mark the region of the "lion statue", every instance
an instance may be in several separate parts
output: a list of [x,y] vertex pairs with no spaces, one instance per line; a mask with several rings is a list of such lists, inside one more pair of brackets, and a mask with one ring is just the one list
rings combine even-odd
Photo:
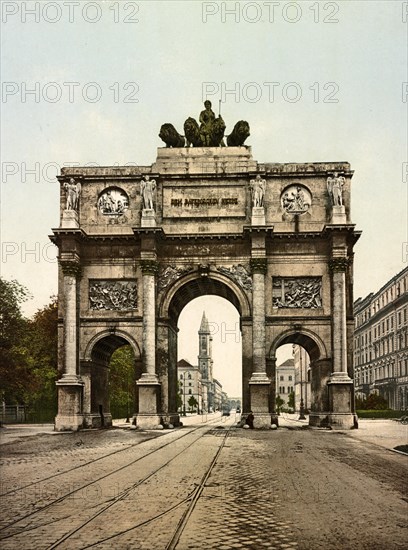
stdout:
[[224,134],[226,126],[224,121],[220,115],[214,120],[210,137],[210,146],[216,147],[220,146],[224,147],[225,145],[223,138],[224,138]]
[[184,122],[184,131],[186,139],[186,146],[188,147],[192,146],[199,147],[203,145],[202,137],[201,136],[199,126],[197,122],[194,118],[190,117]]
[[174,126],[170,123],[166,123],[161,126],[159,137],[166,143],[166,147],[184,147],[185,143],[185,138],[177,132]]
[[250,136],[250,130],[248,122],[241,120],[236,123],[232,132],[227,138],[227,146],[242,146],[247,138]]

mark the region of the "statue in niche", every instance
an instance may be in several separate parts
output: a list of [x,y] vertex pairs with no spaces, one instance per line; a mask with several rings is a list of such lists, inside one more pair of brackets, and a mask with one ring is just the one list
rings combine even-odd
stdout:
[[255,179],[250,180],[250,185],[252,197],[252,204],[253,208],[258,208],[264,206],[264,198],[266,187],[266,180],[262,179],[260,175],[257,175]]
[[155,179],[150,180],[149,174],[144,177],[146,178],[141,180],[141,188],[142,204],[142,208],[145,209],[154,210],[156,183]]
[[333,177],[329,176],[327,179],[327,187],[330,198],[331,198],[332,206],[343,206],[343,199],[342,195],[343,193],[343,188],[345,184],[345,176],[339,176],[337,172],[335,172]]
[[77,211],[78,209],[81,190],[81,185],[79,182],[75,182],[74,178],[70,178],[69,182],[64,182],[64,188],[66,192],[66,205],[65,210],[73,210]]

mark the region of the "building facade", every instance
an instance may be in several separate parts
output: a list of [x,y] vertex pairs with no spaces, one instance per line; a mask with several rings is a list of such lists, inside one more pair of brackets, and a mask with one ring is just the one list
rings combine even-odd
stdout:
[[293,356],[295,372],[295,410],[300,412],[301,408],[301,403],[303,400],[303,408],[304,412],[308,412],[312,402],[311,383],[311,379],[310,358],[303,346],[293,345]]
[[[184,415],[188,412],[193,412],[193,410],[199,414],[203,411],[203,392],[202,375],[198,367],[192,365],[183,359],[177,362],[177,366],[179,382],[179,393],[181,400],[181,405],[179,409]],[[197,404],[196,406],[192,407],[189,402],[192,396],[195,399]]]
[[281,398],[283,402],[282,407],[286,409],[289,407],[289,397],[291,393],[295,391],[295,368],[293,359],[288,359],[283,363],[276,368],[276,383],[277,395]]
[[354,347],[354,371],[356,396],[363,399],[374,393],[381,395],[387,401],[390,408],[397,410],[407,410],[408,404],[408,267],[389,280],[379,291],[370,294],[363,299],[359,298],[354,304],[355,324]]

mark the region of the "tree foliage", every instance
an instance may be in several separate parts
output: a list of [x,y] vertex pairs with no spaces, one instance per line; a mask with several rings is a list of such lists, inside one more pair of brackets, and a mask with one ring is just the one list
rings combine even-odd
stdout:
[[288,398],[288,407],[294,410],[295,410],[295,392],[293,391],[289,393]]
[[126,417],[133,412],[135,378],[134,369],[135,364],[134,354],[131,346],[127,345],[119,348],[113,353],[110,362],[109,389],[110,403],[111,411],[113,418],[119,418]]
[[22,303],[30,297],[28,290],[15,280],[10,281],[0,278],[0,390],[3,398],[9,404],[25,404],[28,412],[32,409],[52,409],[50,420],[56,409],[56,393],[55,382],[57,375],[57,297],[52,297],[49,305],[38,311],[30,321],[22,315],[21,308]]
[[381,396],[375,393],[371,393],[367,398],[362,399],[357,397],[356,400],[356,410],[385,410],[389,408],[388,401]]
[[284,405],[284,400],[281,398],[279,394],[278,395],[277,393],[275,402],[276,406],[276,412],[279,414],[283,405]]

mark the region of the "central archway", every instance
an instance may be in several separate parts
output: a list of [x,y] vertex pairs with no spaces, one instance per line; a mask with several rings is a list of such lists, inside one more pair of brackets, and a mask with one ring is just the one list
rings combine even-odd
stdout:
[[235,282],[222,274],[209,272],[205,274],[195,273],[182,277],[167,289],[163,294],[159,303],[159,316],[157,342],[157,371],[161,385],[161,409],[168,412],[168,418],[162,420],[172,423],[172,419],[176,417],[177,407],[177,345],[178,331],[177,324],[181,312],[187,304],[196,298],[204,296],[218,296],[227,300],[235,307],[240,317],[240,326],[242,342],[242,401],[244,411],[249,410],[249,391],[248,384],[252,370],[252,320],[250,303],[245,293]]

